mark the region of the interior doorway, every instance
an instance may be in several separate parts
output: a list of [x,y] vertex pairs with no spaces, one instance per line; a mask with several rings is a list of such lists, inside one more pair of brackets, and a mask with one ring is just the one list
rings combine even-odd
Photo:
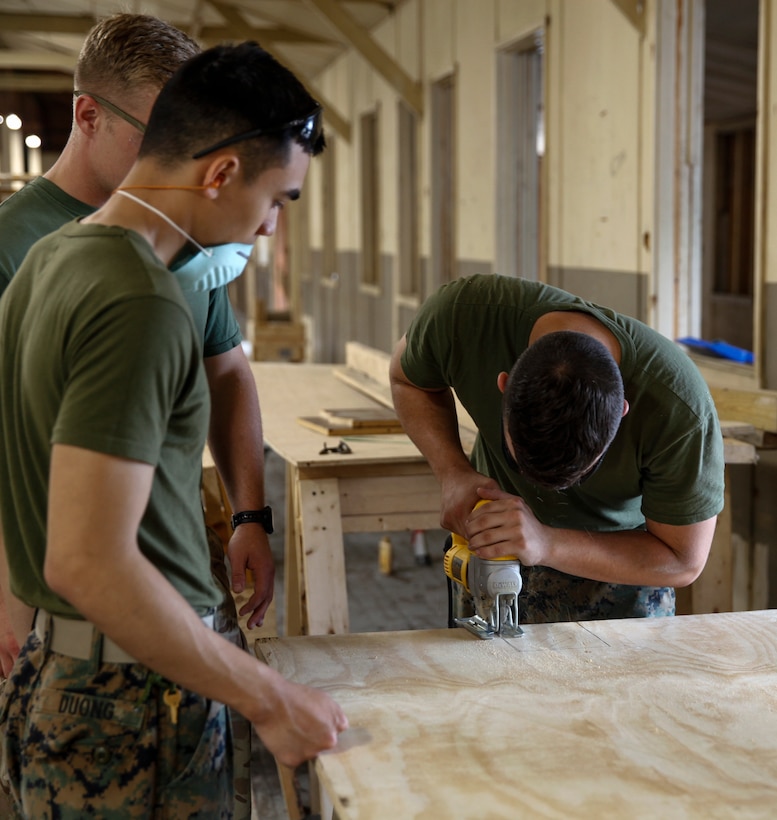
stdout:
[[542,279],[541,272],[544,261],[542,252],[541,195],[542,165],[545,147],[543,77],[543,32],[538,30],[529,38],[497,54],[497,109],[498,113],[496,165],[496,271],[502,274],[536,280]]
[[702,271],[702,337],[708,340],[722,340],[748,350],[754,347],[754,309],[755,215],[759,0],[707,0],[705,28],[703,214]]

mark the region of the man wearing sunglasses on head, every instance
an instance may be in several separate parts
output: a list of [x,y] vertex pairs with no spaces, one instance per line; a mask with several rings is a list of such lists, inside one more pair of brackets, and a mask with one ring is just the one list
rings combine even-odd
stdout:
[[[709,389],[690,359],[671,341],[637,321],[548,285],[510,277],[487,275],[457,280],[444,286],[423,305],[391,358],[393,401],[404,428],[428,460],[442,488],[441,526],[465,536],[480,557],[517,556],[522,565],[523,591],[518,602],[521,620],[530,623],[628,617],[649,617],[675,614],[674,587],[689,585],[704,568],[723,501],[723,442]],[[479,433],[470,459],[464,454],[459,438],[453,391],[474,421]],[[472,616],[471,604],[455,584],[457,616]],[[473,508],[481,498],[492,502]]]
[[323,692],[294,684],[214,632],[210,621],[221,596],[213,580],[199,497],[201,455],[210,422],[209,393],[197,324],[169,265],[188,242],[198,248],[229,242],[251,242],[280,208],[299,198],[311,159],[324,149],[320,107],[296,78],[253,42],[207,50],[185,62],[159,92],[136,163],[102,208],[77,222],[71,222],[34,244],[0,302],[0,442],[0,513],[14,594],[37,610],[34,629],[22,648],[0,703],[3,769],[18,816],[232,817],[234,810],[230,732],[224,704],[248,718],[269,750],[283,763],[293,766],[333,746],[348,723],[340,708]]

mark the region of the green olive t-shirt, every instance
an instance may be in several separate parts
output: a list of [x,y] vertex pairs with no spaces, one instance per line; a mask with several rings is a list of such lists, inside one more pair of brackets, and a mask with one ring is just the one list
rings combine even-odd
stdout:
[[[542,523],[557,527],[596,531],[615,531],[645,527],[645,519],[676,526],[692,524],[714,517],[723,507],[724,477],[723,443],[715,408],[708,387],[693,362],[676,344],[642,323],[548,285],[500,275],[484,275],[460,279],[442,287],[424,303],[409,328],[402,366],[409,381],[428,390],[452,387],[480,430],[471,458],[476,470],[495,479],[504,490],[522,496]],[[556,492],[536,487],[508,468],[501,450],[501,394],[497,386],[498,373],[509,370],[528,345],[533,324],[547,312],[568,310],[591,314],[616,336],[622,351],[620,367],[630,408],[599,469],[579,486]]]
[[202,453],[209,419],[209,394],[201,356],[201,338],[174,275],[161,264],[146,241],[135,232],[119,228],[70,222],[34,245],[0,302],[0,448],[0,509],[14,594],[29,605],[76,618],[78,613],[50,590],[43,579],[49,463],[53,443],[62,443],[153,465],[156,469],[149,502],[137,534],[140,548],[196,610],[202,613],[217,604],[219,597],[211,576],[199,491]]

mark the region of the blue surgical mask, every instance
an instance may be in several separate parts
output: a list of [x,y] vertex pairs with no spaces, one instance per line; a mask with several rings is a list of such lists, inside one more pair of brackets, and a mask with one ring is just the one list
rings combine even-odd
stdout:
[[227,284],[241,275],[244,270],[253,247],[252,244],[230,243],[211,247],[206,250],[212,252],[210,256],[200,252],[178,267],[170,267],[177,279],[183,291],[209,291]]

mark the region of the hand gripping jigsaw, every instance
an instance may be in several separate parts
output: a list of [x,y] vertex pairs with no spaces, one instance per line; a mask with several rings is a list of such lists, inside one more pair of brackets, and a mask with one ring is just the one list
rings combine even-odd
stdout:
[[[467,540],[458,534],[452,533],[452,545],[444,555],[444,569],[447,576],[464,587],[473,598],[476,615],[469,618],[456,618],[455,622],[483,639],[490,639],[495,636],[514,637],[524,634],[519,625],[518,597],[522,587],[521,566],[516,556],[504,556],[494,559],[483,559],[470,549]],[[476,504],[475,510],[489,501],[483,499]]]

